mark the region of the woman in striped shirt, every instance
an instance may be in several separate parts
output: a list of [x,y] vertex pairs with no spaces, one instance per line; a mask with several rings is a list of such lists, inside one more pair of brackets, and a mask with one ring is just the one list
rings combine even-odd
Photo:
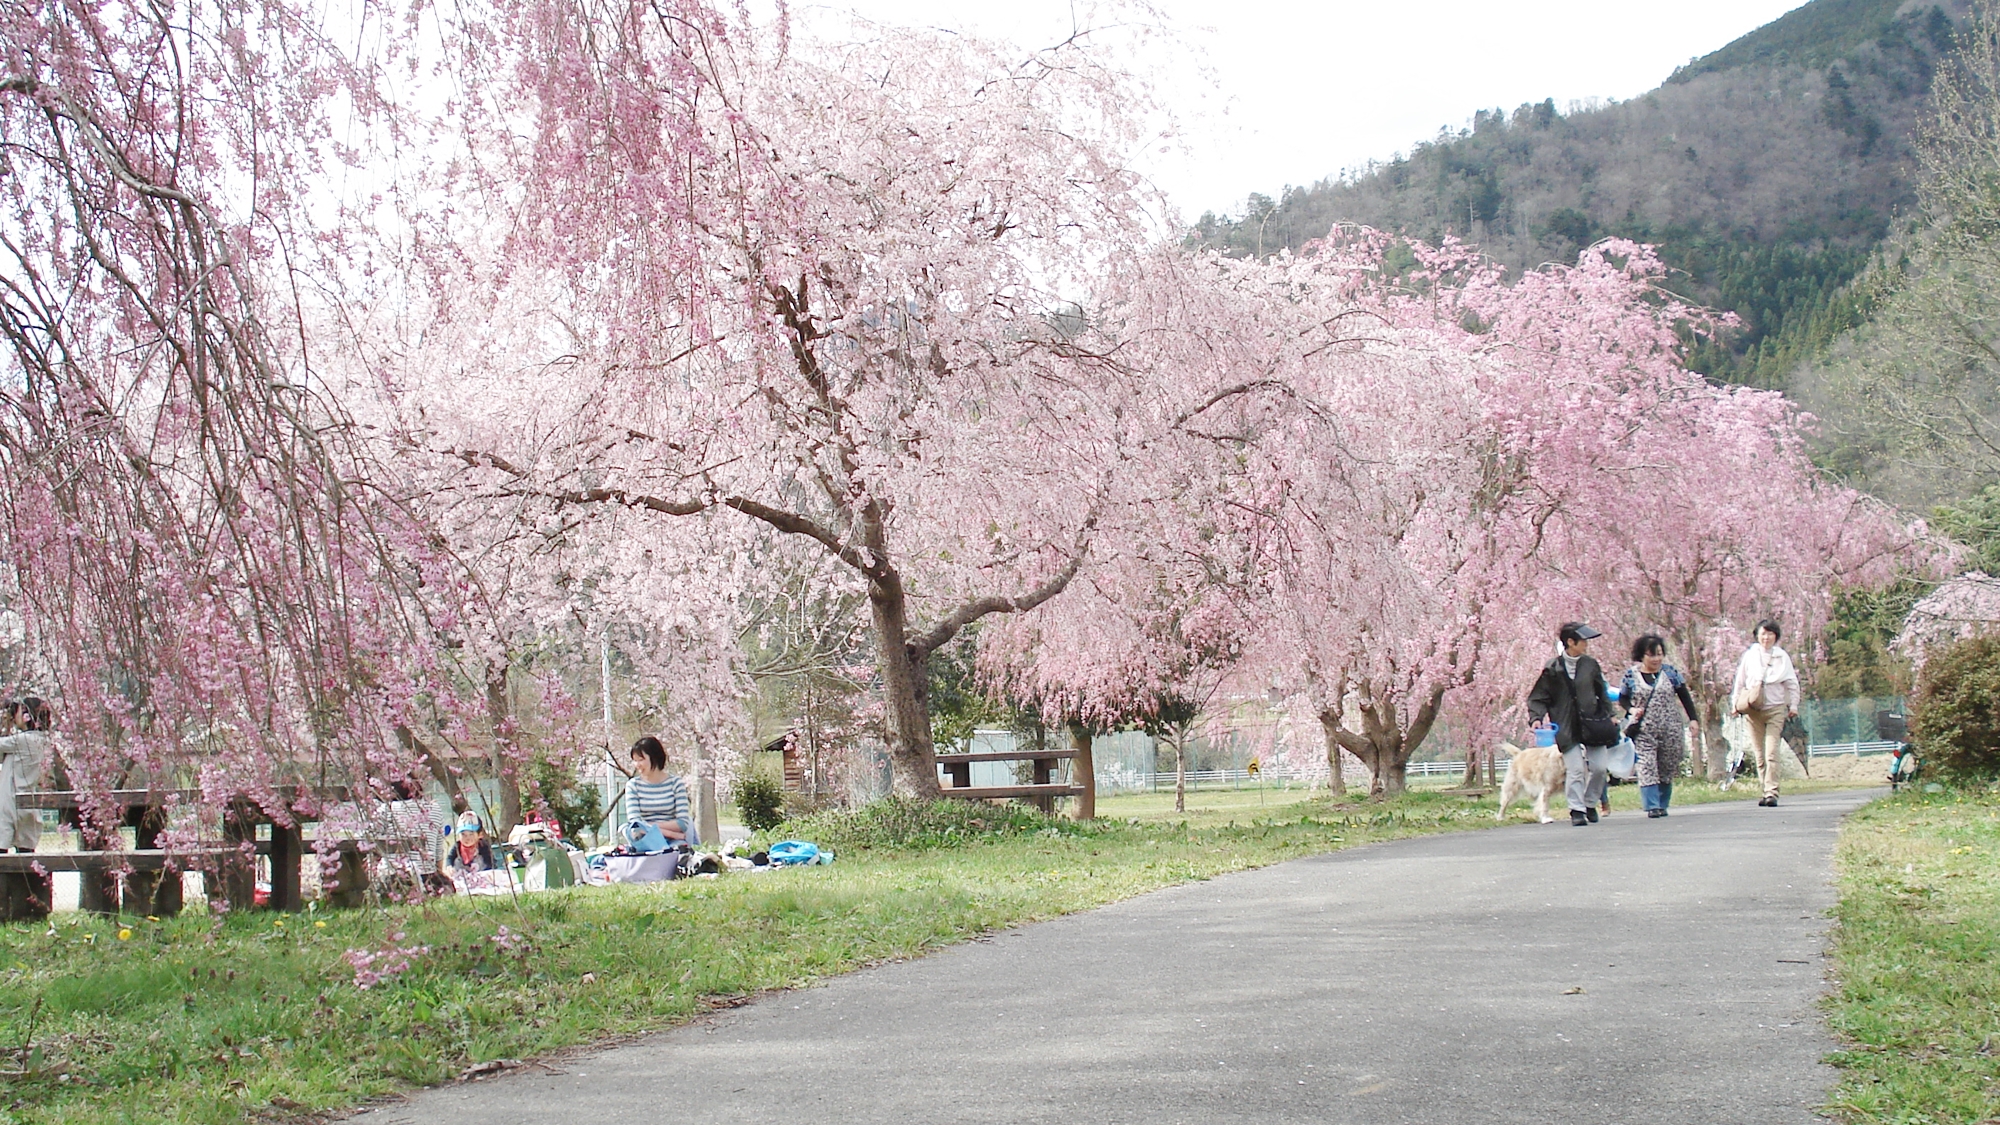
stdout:
[[658,826],[671,845],[697,843],[686,785],[682,778],[668,774],[666,753],[659,739],[648,735],[635,742],[629,753],[634,772],[626,790],[628,819],[639,819]]

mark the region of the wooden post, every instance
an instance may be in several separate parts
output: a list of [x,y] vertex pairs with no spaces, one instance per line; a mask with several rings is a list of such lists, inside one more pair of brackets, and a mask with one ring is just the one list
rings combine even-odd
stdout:
[[[1032,760],[1032,783],[1039,785],[1053,783],[1053,775],[1058,759],[1050,758],[1037,758]],[[1053,814],[1055,797],[1045,794],[1036,796],[1032,799],[1037,808],[1045,814]]]
[[52,877],[46,874],[38,876],[31,872],[11,872],[0,872],[0,922],[32,922],[44,920],[50,912],[52,901]]
[[[126,913],[165,918],[179,914],[185,905],[180,871],[170,868],[159,871],[135,871],[126,873],[122,897],[122,908]],[[156,849],[165,823],[165,809],[157,806],[135,806],[127,812],[126,823],[135,829],[135,844],[138,849]]]
[[271,888],[267,904],[270,909],[288,912],[303,910],[302,887],[302,861],[304,852],[302,828],[295,814],[291,825],[272,823],[270,852]]
[[1095,820],[1095,785],[1093,751],[1093,737],[1088,728],[1079,723],[1070,725],[1071,743],[1074,751],[1071,773],[1073,783],[1081,786],[1082,792],[1077,796],[1076,818],[1080,820]]
[[[107,868],[100,870],[84,870],[79,872],[79,909],[85,912],[102,915],[114,915],[118,913],[120,902],[117,873]],[[78,815],[79,838],[86,850],[109,851],[123,851],[122,837],[114,830],[108,832],[91,824],[88,818]]]
[[339,851],[339,861],[335,881],[326,890],[324,897],[330,906],[350,909],[359,908],[365,904],[367,881],[364,859],[361,849],[351,841],[343,844]]
[[254,907],[256,865],[255,848],[257,826],[261,819],[259,812],[250,802],[239,799],[230,803],[224,814],[223,835],[225,845],[234,850],[218,859],[216,882],[221,898],[233,910],[248,910]]

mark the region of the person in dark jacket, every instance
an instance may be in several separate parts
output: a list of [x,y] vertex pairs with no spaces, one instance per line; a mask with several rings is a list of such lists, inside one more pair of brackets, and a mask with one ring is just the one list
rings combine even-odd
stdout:
[[[1611,697],[1600,665],[1588,655],[1589,641],[1603,634],[1582,622],[1567,622],[1557,631],[1563,652],[1544,667],[1527,701],[1531,724],[1539,729],[1553,725],[1557,747],[1562,751],[1566,768],[1566,798],[1573,827],[1598,822],[1598,803],[1608,790],[1608,752],[1616,740],[1616,723],[1611,711]],[[1582,725],[1585,718],[1599,719],[1613,734],[1609,739],[1587,740]]]

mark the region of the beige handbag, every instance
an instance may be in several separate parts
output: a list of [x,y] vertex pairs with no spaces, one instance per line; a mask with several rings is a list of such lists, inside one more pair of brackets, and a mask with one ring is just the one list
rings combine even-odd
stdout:
[[1761,658],[1758,662],[1756,677],[1751,683],[1735,691],[1732,698],[1732,711],[1736,714],[1746,714],[1761,703],[1763,692],[1763,679],[1765,672],[1764,662]]

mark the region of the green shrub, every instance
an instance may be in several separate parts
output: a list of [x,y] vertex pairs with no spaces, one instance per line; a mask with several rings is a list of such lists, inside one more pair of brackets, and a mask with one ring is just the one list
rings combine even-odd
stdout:
[[835,850],[880,848],[929,849],[958,846],[984,838],[1050,830],[1069,835],[1089,834],[1077,822],[1045,816],[1035,809],[1021,804],[1000,806],[957,800],[920,801],[891,796],[854,809],[830,810],[793,821],[785,826],[788,834]]
[[744,826],[754,832],[765,832],[785,821],[784,796],[781,785],[777,781],[760,774],[751,774],[735,782],[735,802]]
[[1991,777],[2000,774],[2000,637],[1981,637],[1960,641],[1927,656],[1912,704],[1912,739],[1925,762],[1946,773],[1967,777]]

